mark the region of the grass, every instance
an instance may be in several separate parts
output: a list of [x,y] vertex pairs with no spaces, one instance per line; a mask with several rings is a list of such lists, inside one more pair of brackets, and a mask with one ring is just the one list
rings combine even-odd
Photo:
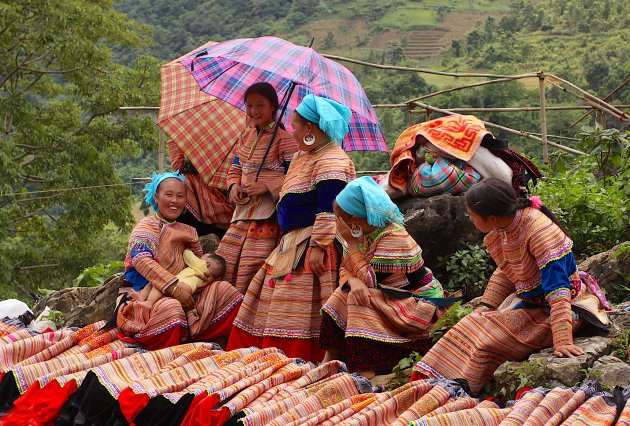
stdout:
[[437,11],[434,9],[429,9],[422,7],[406,6],[389,11],[380,19],[375,23],[388,28],[395,28],[403,30],[407,30],[417,28],[434,26],[437,22]]

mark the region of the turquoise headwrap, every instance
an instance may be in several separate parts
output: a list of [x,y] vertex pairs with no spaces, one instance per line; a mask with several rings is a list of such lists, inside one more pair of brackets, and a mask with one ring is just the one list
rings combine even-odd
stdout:
[[348,107],[332,100],[309,94],[303,98],[302,102],[297,106],[296,111],[307,120],[317,124],[321,130],[333,140],[341,143],[348,132],[352,112]]
[[365,176],[354,180],[347,184],[345,188],[337,195],[336,201],[340,208],[349,214],[353,216],[366,219],[371,226],[383,227],[392,222],[402,225],[404,218],[398,207],[393,203],[387,193],[369,176]]
[[158,207],[154,197],[157,191],[160,184],[165,180],[171,178],[175,178],[183,182],[185,181],[185,176],[180,174],[177,172],[166,172],[159,174],[154,172],[152,178],[151,182],[147,183],[143,189],[146,193],[145,198],[146,203],[152,207],[155,212],[158,212]]

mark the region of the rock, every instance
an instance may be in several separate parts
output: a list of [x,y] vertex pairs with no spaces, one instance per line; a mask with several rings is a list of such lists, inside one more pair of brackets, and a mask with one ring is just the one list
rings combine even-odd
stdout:
[[615,283],[630,286],[630,280],[627,278],[630,277],[630,251],[619,251],[620,246],[628,243],[622,243],[605,252],[589,257],[578,265],[578,270],[587,272],[596,278],[600,287],[607,292],[611,291]]
[[35,305],[34,310],[37,313],[43,311],[46,306],[63,313],[63,319],[66,326],[82,326],[102,320],[108,320],[115,308],[115,301],[123,274],[121,273],[108,278],[101,286],[95,287],[75,287],[63,289],[53,293],[43,298]]
[[207,234],[199,237],[203,252],[206,253],[215,252],[220,242],[220,238],[215,234]]
[[616,385],[624,388],[630,385],[630,365],[613,356],[608,355],[601,358],[594,363],[592,370],[594,378],[606,389],[612,390]]
[[[530,370],[536,370],[535,385],[540,385],[558,382],[566,386],[573,386],[585,379],[585,370],[593,366],[596,360],[610,353],[612,349],[613,338],[602,336],[594,336],[590,337],[581,337],[574,340],[575,344],[582,347],[587,354],[572,358],[558,358],[553,355],[553,348],[546,348],[530,356],[527,361],[533,365],[540,364],[540,372],[537,367]],[[517,371],[524,369],[520,362],[506,362],[495,371],[494,378],[498,385],[502,386],[507,383],[512,383],[518,376]]]
[[406,229],[413,238],[419,243],[423,250],[423,257],[430,267],[436,264],[438,257],[451,255],[466,243],[473,242],[481,242],[482,237],[480,232],[476,230],[469,217],[463,196],[454,196],[450,194],[442,194],[437,196],[426,198],[409,198],[398,203],[400,210],[405,216]]
[[609,316],[614,325],[619,329],[626,328],[630,328],[630,302],[626,302],[613,307],[612,311],[608,313]]
[[480,306],[481,306],[481,304],[482,296],[479,296],[467,302],[462,306],[467,307],[469,307],[473,309],[474,310]]

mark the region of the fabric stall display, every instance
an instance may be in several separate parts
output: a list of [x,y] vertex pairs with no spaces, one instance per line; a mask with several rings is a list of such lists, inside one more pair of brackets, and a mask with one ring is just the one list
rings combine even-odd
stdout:
[[283,425],[520,425],[534,423],[611,425],[618,416],[618,425],[630,426],[630,387],[612,394],[603,392],[593,382],[577,388],[534,389],[501,409],[496,403],[472,398],[455,382],[446,380],[423,380],[411,382],[391,391],[372,386],[367,379],[347,372],[343,362],[333,361],[317,366],[285,355],[275,348],[248,348],[224,352],[211,343],[190,343],[154,351],[146,351],[116,339],[116,333],[97,331],[102,324],[98,323],[79,329],[66,329],[42,334],[0,322],[0,329],[6,334],[0,340],[0,400],[10,402],[1,407],[0,425],[86,424],[187,425],[202,424]]

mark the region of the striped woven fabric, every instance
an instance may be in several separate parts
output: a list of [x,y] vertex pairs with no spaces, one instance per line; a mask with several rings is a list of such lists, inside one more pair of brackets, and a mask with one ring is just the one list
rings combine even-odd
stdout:
[[[198,171],[206,184],[216,188],[225,189],[227,173],[234,156],[234,151],[240,132],[245,128],[245,114],[239,109],[201,91],[199,86],[187,69],[178,62],[182,57],[162,66],[160,71],[161,77],[161,90],[160,111],[158,117],[158,124],[166,134],[170,136],[178,147],[182,150]],[[215,43],[210,42],[188,54],[194,54],[200,50]]]
[[409,177],[413,175],[416,169],[415,159],[412,151],[416,144],[416,138],[421,135],[441,151],[457,159],[468,161],[472,158],[485,135],[489,133],[481,121],[474,116],[456,115],[451,115],[420,123],[407,128],[398,138],[390,157],[391,168],[389,175],[389,184],[393,187],[407,193],[407,184]]
[[[187,173],[184,183],[186,187],[186,209],[199,221],[206,224],[211,224],[221,229],[227,229],[231,221],[234,210],[234,206],[228,201],[226,196],[215,186],[210,186],[203,180],[204,176],[198,173],[196,174]],[[169,141],[168,147],[173,171],[180,170],[185,160],[185,154],[177,145],[174,141]]]
[[232,222],[215,252],[226,260],[226,273],[225,280],[233,284],[240,293],[245,294],[253,278],[277,245],[281,237],[281,230],[274,215],[270,220],[242,221]]
[[[270,192],[259,196],[253,196],[245,203],[236,203],[236,209],[231,221],[269,219],[275,211],[276,202],[279,197],[279,193],[284,181],[285,168],[297,151],[298,147],[293,135],[285,130],[279,128],[261,170],[258,181],[265,183],[268,187]],[[258,133],[255,127],[248,127],[240,137],[236,153],[237,159],[230,167],[227,177],[226,185],[229,189],[234,183],[243,187],[256,181],[256,175],[264,157],[273,133],[273,127],[267,126]]]
[[444,193],[449,193],[456,195],[467,191],[472,185],[481,180],[482,176],[472,167],[466,163],[460,160],[451,160],[444,157],[437,157],[434,163],[430,164],[425,162],[418,166],[409,179],[408,186],[409,193],[414,196],[418,196],[427,197]]
[[[190,71],[203,91],[244,109],[242,101],[245,90],[252,84],[261,81],[267,81],[275,87],[282,105],[292,81],[298,85],[289,102],[288,111],[293,111],[308,93],[332,99],[352,109],[352,115],[348,134],[342,142],[346,150],[388,151],[378,118],[358,80],[350,71],[341,65],[320,55],[312,49],[299,46],[275,37],[260,37],[256,38],[230,40],[205,48],[201,54],[194,52],[179,62]],[[289,128],[287,115],[285,125]]]

